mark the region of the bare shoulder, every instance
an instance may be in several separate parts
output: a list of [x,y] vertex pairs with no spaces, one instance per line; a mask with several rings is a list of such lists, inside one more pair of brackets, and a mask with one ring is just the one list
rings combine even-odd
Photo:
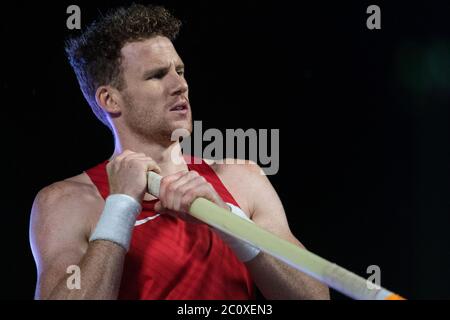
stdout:
[[233,181],[243,183],[245,184],[260,180],[263,174],[262,170],[258,164],[250,160],[246,160],[229,158],[224,159],[219,161],[214,160],[210,160],[206,161],[220,178],[223,178],[230,182]]
[[30,236],[34,240],[33,243],[47,246],[48,242],[72,236],[80,238],[87,238],[93,226],[96,222],[104,204],[103,200],[94,185],[90,182],[89,178],[81,175],[62,180],[45,187],[39,191],[34,200],[31,212],[30,231]]
[[249,213],[250,217],[254,209],[252,202],[255,199],[253,195],[256,188],[262,188],[267,187],[266,184],[265,178],[259,165],[250,160],[246,160],[227,158],[219,161],[209,160],[205,160],[219,177],[224,185],[230,192],[244,211]]
[[45,187],[39,191],[35,199],[35,204],[46,207],[49,206],[57,206],[66,204],[69,205],[73,202],[75,202],[79,205],[94,205],[97,203],[101,202],[102,199],[96,187],[92,183],[85,173],[57,182]]
[[251,219],[261,227],[281,237],[294,243],[299,243],[292,234],[289,227],[284,209],[280,199],[276,191],[260,166],[255,162],[246,160],[246,161],[234,159],[225,159],[221,161],[212,163],[210,165],[239,204],[244,211],[248,213]]

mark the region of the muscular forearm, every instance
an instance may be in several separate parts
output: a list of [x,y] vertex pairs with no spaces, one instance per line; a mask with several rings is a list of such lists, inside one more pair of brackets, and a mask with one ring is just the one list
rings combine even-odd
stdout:
[[257,257],[246,263],[254,281],[257,286],[266,299],[304,299],[308,300],[319,299],[329,299],[329,291],[327,287],[316,280],[297,270],[285,264],[271,256],[265,253],[261,252]]
[[81,281],[80,282],[80,289],[69,289],[67,285],[67,280],[70,275],[66,276],[60,280],[47,297],[41,297],[47,299],[117,299],[122,274],[124,259],[126,251],[121,247],[109,241],[98,240],[90,243],[88,249],[79,264]]

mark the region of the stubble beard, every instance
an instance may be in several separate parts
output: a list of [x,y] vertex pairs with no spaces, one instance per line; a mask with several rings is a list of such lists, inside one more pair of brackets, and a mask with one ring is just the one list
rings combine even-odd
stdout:
[[[163,145],[169,145],[173,143],[172,136],[173,132],[177,129],[180,129],[180,126],[176,127],[164,118],[164,110],[158,110],[156,111],[151,108],[137,108],[129,96],[125,96],[124,99],[126,103],[127,113],[126,111],[125,120],[127,126],[131,131],[145,141],[156,142]],[[181,128],[186,130],[190,133],[192,133],[192,118],[190,114],[189,118]]]

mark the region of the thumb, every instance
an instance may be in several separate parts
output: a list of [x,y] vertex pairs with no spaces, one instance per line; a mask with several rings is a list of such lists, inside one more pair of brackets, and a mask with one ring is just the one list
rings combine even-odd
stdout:
[[163,207],[161,201],[159,201],[155,203],[154,207],[154,211],[158,212],[162,211]]
[[159,201],[155,203],[154,207],[154,211],[161,214],[165,214],[169,212],[168,211],[167,208],[164,207],[161,201]]

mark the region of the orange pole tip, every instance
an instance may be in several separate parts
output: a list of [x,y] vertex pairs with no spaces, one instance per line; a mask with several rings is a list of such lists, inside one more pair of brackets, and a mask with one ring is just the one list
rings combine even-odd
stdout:
[[392,294],[388,296],[384,299],[387,300],[407,300],[399,295],[395,294],[394,294]]

